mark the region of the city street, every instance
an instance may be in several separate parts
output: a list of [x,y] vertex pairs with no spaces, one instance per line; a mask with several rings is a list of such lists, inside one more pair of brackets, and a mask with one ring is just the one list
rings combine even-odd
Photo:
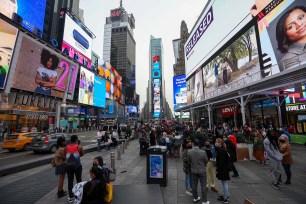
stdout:
[[[235,164],[240,176],[237,178],[232,178],[229,183],[230,197],[230,203],[238,204],[243,203],[246,198],[257,204],[274,203],[281,203],[300,204],[305,203],[306,197],[306,170],[305,159],[306,147],[294,144],[293,149],[293,155],[294,163],[292,167],[293,178],[292,179],[292,185],[276,190],[271,187],[271,180],[269,174],[269,166],[260,166],[258,162],[252,161],[241,161]],[[54,174],[54,170],[49,164],[7,176],[0,177],[0,198],[2,204],[33,203],[66,203],[67,197],[57,199],[56,195],[57,189],[57,179]],[[117,175],[114,184],[114,198],[113,203],[123,203],[119,200],[127,200],[134,196],[123,198],[124,193],[122,187],[127,187],[130,189],[138,189],[135,193],[139,195],[139,203],[156,203],[158,199],[158,193],[154,196],[146,195],[141,189],[147,186],[146,181],[146,156],[139,156],[139,148],[137,140],[132,140],[122,156],[122,160],[116,160],[116,165]],[[159,203],[171,204],[176,203],[180,204],[187,203],[192,203],[192,198],[185,194],[184,181],[184,173],[182,169],[182,159],[168,159],[168,183],[167,187],[160,187],[162,199]],[[88,172],[93,160],[95,156],[102,155],[107,164],[110,165],[110,156],[109,151],[103,151],[101,152],[92,152],[87,154],[82,158],[83,170],[83,180],[89,180]],[[218,194],[208,191],[208,200],[212,203],[220,203],[216,200]],[[221,194],[222,190],[221,183],[217,180],[217,187]],[[63,188],[67,190],[67,177]],[[142,197],[147,199],[142,201]],[[283,179],[285,175],[283,171]]]

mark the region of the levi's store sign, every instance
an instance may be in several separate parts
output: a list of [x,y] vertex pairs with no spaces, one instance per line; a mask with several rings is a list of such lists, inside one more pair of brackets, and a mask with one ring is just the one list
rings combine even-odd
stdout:
[[235,111],[236,111],[237,114],[237,108],[234,106],[224,106],[223,108],[222,106],[221,113],[223,116],[230,116],[234,115]]

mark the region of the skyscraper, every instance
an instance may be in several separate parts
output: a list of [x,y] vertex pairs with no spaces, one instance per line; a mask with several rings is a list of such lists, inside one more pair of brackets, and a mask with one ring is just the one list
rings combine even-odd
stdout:
[[104,27],[104,36],[103,55],[103,59],[110,62],[116,69],[122,77],[124,87],[125,86],[131,86],[130,80],[132,79],[133,75],[132,71],[135,67],[135,63],[136,43],[134,38],[133,29],[135,29],[135,20],[132,14],[127,13],[122,5],[122,0],[120,3],[120,7],[110,11],[110,16],[106,18],[106,23]]

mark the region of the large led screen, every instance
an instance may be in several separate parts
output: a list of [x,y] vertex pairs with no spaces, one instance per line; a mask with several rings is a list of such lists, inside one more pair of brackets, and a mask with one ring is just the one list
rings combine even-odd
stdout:
[[3,89],[5,85],[6,79],[9,71],[11,59],[13,52],[13,51],[15,44],[18,31],[16,28],[7,23],[1,19],[0,20],[0,89]]
[[306,7],[305,0],[289,0],[279,1],[273,0],[258,16],[259,19],[258,26],[262,56],[264,61],[263,68],[267,68],[263,72],[263,77],[269,76],[304,64],[306,63],[306,49],[305,45],[306,41],[306,31],[305,27],[306,23]]
[[286,102],[286,111],[294,112],[295,111],[305,111],[306,109],[306,84],[303,85],[303,86],[292,88],[284,90],[284,91],[287,95],[285,102]]
[[[218,91],[224,92],[225,91],[230,91],[231,87],[231,83],[237,82],[242,79],[247,80],[251,79],[254,80],[259,76],[258,81],[260,78],[260,67],[259,63],[257,43],[256,38],[255,29],[252,27],[236,40],[209,63],[203,67],[204,84],[204,88],[205,96],[210,97],[220,93]],[[196,86],[198,84],[195,82]]]
[[64,53],[68,53],[71,58],[75,59],[86,67],[89,68],[91,67],[91,59],[92,43],[92,39],[91,34],[83,29],[77,19],[73,19],[68,13],[66,13],[65,18],[65,24],[63,40],[62,45],[62,50]]
[[93,105],[96,106],[105,108],[106,100],[106,81],[103,79],[102,79],[97,76],[95,76],[94,79],[94,90],[93,101]]
[[109,62],[104,62],[103,60],[99,60],[98,62],[98,66],[97,73],[98,75],[106,80],[106,98],[109,99],[115,100],[121,103],[123,102],[122,85],[122,78],[118,72],[116,71],[114,67],[113,68]]
[[179,75],[181,76],[177,76],[173,77],[173,93],[174,105],[183,104],[187,104],[187,95],[186,80],[186,76],[184,75]]
[[45,13],[46,5],[46,0],[0,0],[0,12],[7,16],[9,18],[13,18],[13,13],[16,13],[23,18],[22,25],[23,27],[32,32],[33,32],[35,27],[42,31],[43,31]]
[[16,61],[16,65],[14,74],[13,83],[12,87],[18,89],[42,94],[47,95],[63,98],[68,87],[69,83],[69,73],[71,68],[75,72],[77,72],[77,64],[74,63],[56,52],[37,41],[31,38],[24,34],[20,33],[18,39],[18,43],[16,44],[16,48],[14,56],[14,61]]
[[95,74],[83,67],[81,67],[80,72],[79,92],[79,100],[78,98],[79,103],[90,105],[93,105],[94,99],[93,100],[94,94],[94,84]]
[[204,63],[213,55],[239,31],[248,23],[252,20],[252,13],[258,13],[258,9],[260,9],[267,1],[262,2],[255,0],[237,0],[233,1],[215,0],[209,3],[191,32],[189,37],[186,42],[185,47],[186,71],[187,78],[197,70],[199,65]]

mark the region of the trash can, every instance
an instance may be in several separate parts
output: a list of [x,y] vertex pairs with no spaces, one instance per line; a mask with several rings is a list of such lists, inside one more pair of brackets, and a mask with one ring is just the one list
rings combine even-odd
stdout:
[[168,174],[168,167],[166,151],[168,149],[164,146],[152,146],[148,148],[147,155],[147,184],[159,184],[162,186],[167,186]]

